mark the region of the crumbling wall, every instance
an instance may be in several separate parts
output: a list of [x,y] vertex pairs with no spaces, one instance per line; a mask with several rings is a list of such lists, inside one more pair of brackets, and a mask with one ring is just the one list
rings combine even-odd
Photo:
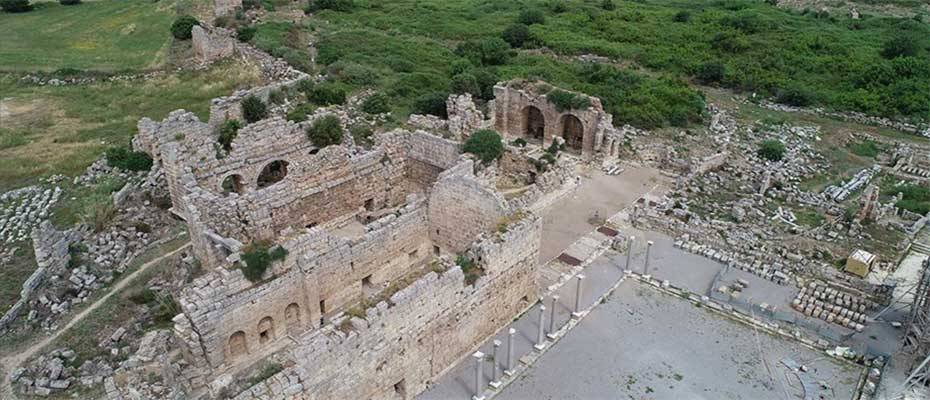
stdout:
[[192,29],[192,46],[195,55],[200,62],[211,62],[231,56],[234,52],[235,48],[235,42],[231,35],[220,31],[220,28],[205,29],[199,25],[195,25]]
[[237,9],[242,9],[242,0],[214,0],[214,11],[215,17],[221,17],[234,15]]
[[544,121],[542,144],[546,146],[550,145],[556,136],[564,137],[567,121],[572,117],[577,118],[583,128],[583,137],[580,152],[585,156],[593,156],[595,152],[601,149],[603,138],[607,135],[614,137],[620,133],[612,125],[612,116],[604,111],[600,99],[585,95],[591,106],[582,110],[558,110],[556,106],[547,99],[547,92],[552,87],[540,82],[511,81],[497,84],[494,88],[495,98],[493,105],[493,118],[495,129],[509,139],[522,138],[529,141],[537,140],[528,125],[528,114],[533,107],[540,112]]
[[460,253],[480,234],[492,231],[497,224],[509,211],[506,200],[497,192],[476,180],[473,171],[473,161],[467,160],[442,173],[430,192],[429,211],[430,239],[445,252]]
[[483,113],[477,107],[472,99],[471,95],[466,93],[459,95],[452,95],[447,98],[448,129],[456,138],[466,138],[473,132],[486,126]]
[[[317,399],[368,398],[411,398],[426,389],[427,384],[445,372],[527,307],[537,295],[534,280],[537,264],[541,223],[537,217],[532,216],[514,225],[512,234],[503,236],[496,245],[482,251],[500,268],[486,268],[489,272],[472,286],[465,285],[463,272],[457,265],[442,273],[431,272],[392,296],[388,302],[382,302],[366,311],[365,319],[353,318],[346,333],[330,326],[301,338],[290,356],[298,365],[281,372],[282,376],[298,374],[300,378],[285,386],[282,379],[272,378],[271,383],[240,394],[236,400],[264,398],[275,399],[291,398],[302,393],[311,394]],[[490,256],[498,253],[511,255],[506,257]]]
[[[268,281],[254,284],[246,279],[240,270],[219,268],[195,280],[178,299],[185,317],[175,326],[178,337],[191,337],[194,331],[197,340],[186,340],[190,354],[202,356],[209,365],[216,367],[230,361],[229,339],[236,332],[244,332],[247,353],[252,354],[271,347],[271,343],[262,346],[258,325],[267,316],[274,322],[275,339],[280,339],[285,331],[295,335],[320,326],[320,321],[357,302],[362,295],[362,281],[366,279],[373,285],[382,285],[407,273],[412,266],[421,264],[431,255],[427,232],[425,200],[420,199],[412,202],[400,210],[366,226],[366,231],[361,238],[343,238],[316,228],[283,243],[288,252],[286,259],[275,267],[276,272]],[[286,309],[293,304],[297,306],[299,327],[288,329]]]

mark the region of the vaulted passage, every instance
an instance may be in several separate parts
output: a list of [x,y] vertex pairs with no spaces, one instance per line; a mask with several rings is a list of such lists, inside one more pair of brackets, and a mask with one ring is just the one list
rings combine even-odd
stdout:
[[543,115],[539,109],[533,106],[529,106],[524,109],[524,115],[525,137],[542,141],[544,137],[545,127],[545,120]]
[[242,331],[237,331],[231,335],[228,344],[228,349],[230,358],[234,359],[248,353],[246,341],[246,334]]
[[583,147],[584,128],[580,120],[573,115],[564,115],[562,119],[562,137],[565,139],[567,147],[574,150],[581,151]]
[[265,317],[260,321],[258,325],[258,329],[259,343],[263,345],[275,340],[274,323],[272,317]]
[[225,194],[235,193],[242,194],[244,188],[242,180],[242,176],[235,174],[226,177],[222,183],[222,189]]
[[280,160],[276,160],[266,165],[261,172],[257,180],[257,186],[259,189],[270,186],[282,180],[286,177],[288,164],[286,161]]

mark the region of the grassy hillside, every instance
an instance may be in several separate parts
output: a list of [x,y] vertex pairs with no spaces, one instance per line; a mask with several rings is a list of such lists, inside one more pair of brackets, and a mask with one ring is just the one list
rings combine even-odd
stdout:
[[162,63],[171,39],[168,29],[175,16],[175,2],[168,0],[159,1],[143,0],[85,0],[83,4],[72,6],[62,6],[57,1],[35,3],[34,11],[14,14],[0,12],[0,71],[51,71],[63,68],[85,69],[107,71],[154,68]]
[[[698,79],[703,83],[756,93],[795,105],[819,105],[886,116],[930,119],[930,60],[927,49],[930,26],[911,19],[868,17],[855,21],[844,15],[829,15],[781,9],[756,0],[529,0],[506,2],[491,0],[356,0],[350,12],[321,11],[316,15],[326,22],[314,27],[323,33],[319,60],[326,62],[348,60],[382,69],[388,61],[414,64],[415,69],[446,70],[457,58],[450,54],[461,42],[497,37],[527,9],[541,10],[545,22],[529,25],[530,38],[522,47],[523,56],[512,59],[503,69],[558,76],[559,71],[540,70],[537,49],[551,50],[559,55],[595,54],[620,60],[625,65],[644,68],[679,78]],[[893,39],[904,43],[906,57],[886,51]],[[641,105],[643,101],[630,101],[627,106]],[[633,113],[652,112],[648,107]],[[573,77],[565,76],[571,86]]]

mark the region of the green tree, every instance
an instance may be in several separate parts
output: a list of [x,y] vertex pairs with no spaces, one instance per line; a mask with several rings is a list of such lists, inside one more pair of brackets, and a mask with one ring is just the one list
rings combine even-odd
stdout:
[[307,10],[311,12],[315,12],[323,10],[330,10],[344,12],[351,11],[354,6],[353,0],[310,0]]
[[233,119],[231,119],[224,122],[220,128],[220,132],[218,140],[222,147],[227,152],[231,150],[231,144],[236,137],[241,126],[240,121]]
[[783,159],[785,151],[786,150],[784,145],[781,141],[773,139],[762,141],[757,153],[758,155],[763,158],[770,161],[779,161]]
[[488,164],[501,156],[504,150],[504,146],[501,137],[496,131],[490,130],[480,130],[473,133],[466,141],[463,147],[463,151],[476,155],[484,164]]
[[467,58],[476,64],[489,65],[499,65],[504,64],[507,60],[509,55],[510,45],[502,39],[496,37],[479,40],[474,40],[463,43],[456,48],[456,53],[460,56]]
[[241,105],[243,117],[248,123],[253,123],[261,120],[267,117],[268,113],[267,107],[265,103],[255,95],[251,95],[242,100]]
[[616,9],[616,7],[613,1],[614,0],[603,0],[601,3],[601,8],[604,10],[608,11],[612,11]]
[[725,66],[719,63],[711,62],[702,64],[698,69],[696,76],[696,79],[703,84],[713,84],[722,82],[725,74]]
[[417,114],[427,114],[437,116],[443,118],[447,118],[447,110],[446,101],[448,97],[448,94],[440,92],[433,92],[419,97],[415,99],[413,107],[413,112]]
[[885,42],[882,47],[881,56],[887,59],[892,59],[900,57],[910,57],[917,56],[924,48],[920,44],[920,40],[912,35],[899,35]]
[[192,38],[192,27],[199,25],[199,21],[195,17],[188,15],[184,15],[177,18],[173,23],[171,27],[171,32],[174,37],[179,40],[187,40]]
[[528,25],[517,23],[511,25],[502,32],[502,39],[514,48],[519,48],[523,46],[527,40],[529,40],[531,36]]
[[341,123],[335,115],[327,115],[314,121],[307,130],[307,136],[316,147],[323,148],[332,145],[342,144],[344,133]]
[[474,75],[467,73],[462,73],[452,77],[451,86],[452,93],[459,94],[468,93],[475,97],[480,97],[481,93],[481,89]]
[[127,146],[116,146],[108,149],[105,153],[108,165],[127,171],[147,171],[153,166],[153,160],[147,153],[141,152],[133,151]]
[[17,13],[26,12],[32,10],[32,6],[29,2],[29,0],[0,0],[0,9],[6,12],[11,13]]

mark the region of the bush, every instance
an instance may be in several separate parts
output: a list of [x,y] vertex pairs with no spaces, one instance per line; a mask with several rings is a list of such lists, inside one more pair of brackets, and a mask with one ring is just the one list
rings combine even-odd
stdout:
[[811,105],[814,101],[814,94],[808,90],[796,87],[788,88],[777,91],[775,98],[776,102],[793,106],[802,107]]
[[363,112],[370,114],[382,114],[390,111],[390,107],[388,103],[389,99],[384,93],[374,93],[363,101],[361,108]]
[[723,81],[725,73],[725,67],[721,64],[712,62],[703,64],[699,67],[695,78],[702,84],[710,84],[719,83]]
[[232,119],[224,122],[220,129],[220,133],[218,137],[218,141],[221,145],[224,150],[228,152],[231,150],[231,144],[237,135],[239,128],[240,130],[241,125],[239,121],[234,119]]
[[290,121],[297,122],[301,122],[306,120],[308,115],[312,114],[317,108],[316,106],[310,103],[304,103],[297,106],[291,110],[286,114],[286,119]]
[[501,38],[495,37],[481,40],[474,40],[463,43],[456,48],[456,54],[469,59],[475,64],[490,65],[500,65],[506,63],[509,56],[510,45]]
[[883,44],[881,52],[880,51],[881,56],[887,59],[892,59],[900,57],[911,57],[916,56],[923,50],[920,44],[920,40],[910,35],[899,35],[889,40]]
[[419,114],[428,114],[443,118],[447,118],[447,112],[446,101],[449,94],[438,92],[428,94],[417,97],[414,103],[412,113]]
[[546,95],[549,102],[553,104],[559,112],[562,112],[570,110],[583,110],[590,107],[590,100],[585,96],[557,89],[551,92]]
[[268,113],[266,104],[259,98],[253,95],[248,95],[241,103],[243,118],[249,123],[253,123],[261,120],[267,117]]
[[3,11],[11,13],[15,13],[26,12],[32,10],[32,6],[29,2],[29,0],[0,0],[0,7]]
[[686,11],[679,11],[673,16],[673,20],[674,22],[685,23],[689,22],[691,18],[691,16],[690,12]]
[[307,130],[307,136],[316,147],[321,148],[342,143],[344,133],[339,119],[333,115],[327,115],[314,121]]
[[616,9],[616,7],[613,1],[611,0],[603,0],[601,4],[601,8],[604,10],[608,11],[612,11]]
[[192,27],[199,25],[199,21],[195,17],[188,15],[184,15],[177,18],[171,26],[171,32],[174,37],[179,40],[189,40],[192,36]]
[[356,125],[349,129],[351,135],[356,145],[360,146],[367,149],[371,149],[374,143],[373,137],[374,133],[371,128],[363,125]]
[[253,26],[244,26],[237,28],[236,33],[237,39],[242,42],[247,42],[251,40],[254,36],[257,30],[257,28]]
[[480,89],[480,98],[486,100],[490,100],[494,98],[493,88],[500,79],[500,78],[494,70],[489,68],[481,68],[473,71],[473,73]]
[[525,25],[541,24],[545,24],[545,15],[541,10],[535,9],[522,10],[517,19],[518,22]]
[[517,48],[522,47],[526,41],[530,39],[530,34],[529,27],[524,24],[517,23],[511,25],[502,32],[502,39],[512,47]]
[[339,87],[333,84],[323,83],[325,84],[316,85],[308,92],[307,96],[310,101],[320,105],[340,105],[345,103],[346,99],[346,92]]
[[511,145],[519,147],[526,147],[527,143],[525,139],[521,138],[517,138],[511,142]]
[[77,5],[81,3],[81,0],[59,0],[60,4],[65,5]]
[[283,104],[286,100],[286,96],[283,90],[278,89],[274,89],[269,92],[268,97],[268,103],[271,104],[278,105]]
[[477,80],[473,74],[463,73],[452,77],[451,84],[451,91],[455,94],[463,94],[468,93],[475,97],[480,97],[481,93],[481,89],[478,84]]
[[763,158],[770,161],[779,161],[783,159],[785,151],[785,145],[779,140],[770,139],[762,142],[757,152],[758,155]]
[[317,12],[323,10],[330,10],[344,12],[351,11],[354,6],[353,0],[310,0],[307,10],[311,12]]
[[153,160],[149,155],[143,152],[136,152],[132,151],[126,146],[121,146],[108,149],[105,154],[109,166],[128,171],[147,171],[153,166]]
[[331,75],[338,77],[339,80],[348,84],[365,86],[375,84],[379,77],[378,73],[372,68],[362,65],[354,63],[347,63],[340,61],[331,65],[328,69]]
[[483,163],[488,164],[501,156],[504,150],[504,147],[500,136],[496,131],[490,130],[479,130],[471,135],[466,141],[463,147],[463,151],[469,153],[476,155]]
[[283,247],[277,246],[271,248],[268,244],[258,243],[245,247],[241,256],[241,258],[244,264],[241,268],[246,278],[252,282],[256,282],[260,280],[267,269],[273,262],[282,260],[287,256],[287,251]]

